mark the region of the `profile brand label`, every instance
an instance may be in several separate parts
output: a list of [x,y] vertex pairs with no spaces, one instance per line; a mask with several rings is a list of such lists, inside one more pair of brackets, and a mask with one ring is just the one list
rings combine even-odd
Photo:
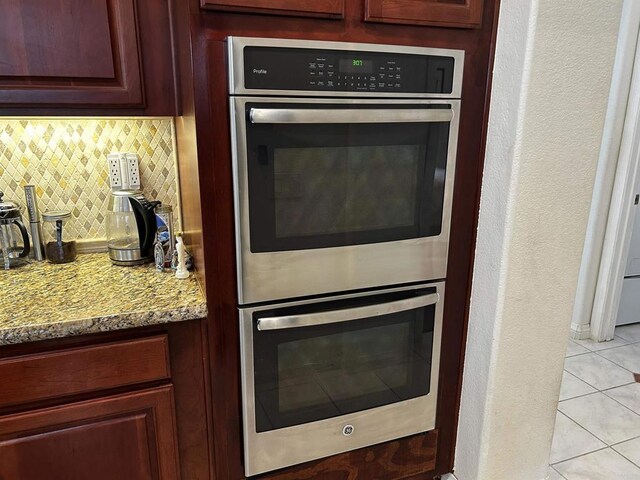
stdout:
[[253,70],[253,74],[261,75],[265,75],[269,72],[265,69],[260,69],[254,68]]

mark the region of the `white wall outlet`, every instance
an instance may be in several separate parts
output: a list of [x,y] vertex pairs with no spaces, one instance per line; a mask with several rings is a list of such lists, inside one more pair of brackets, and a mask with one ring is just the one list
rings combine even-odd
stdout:
[[108,155],[107,155],[109,174],[110,184],[112,189],[120,189],[122,186],[122,173],[120,167],[120,162],[119,157],[121,156],[117,153],[113,153]]
[[139,165],[139,155],[132,153],[126,153],[127,162],[127,166],[129,174],[129,181],[130,185],[129,188],[134,189],[139,189],[141,185]]

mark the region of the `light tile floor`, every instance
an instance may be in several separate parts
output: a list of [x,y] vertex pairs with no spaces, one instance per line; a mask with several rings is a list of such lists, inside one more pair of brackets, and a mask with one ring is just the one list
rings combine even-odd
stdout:
[[570,340],[567,351],[550,462],[549,480],[640,480],[640,383],[635,382],[634,373],[640,374],[640,324],[617,327],[614,341],[599,343],[588,340]]

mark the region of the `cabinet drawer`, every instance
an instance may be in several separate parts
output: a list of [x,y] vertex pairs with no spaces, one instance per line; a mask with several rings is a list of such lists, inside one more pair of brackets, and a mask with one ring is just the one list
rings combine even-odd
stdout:
[[165,379],[170,378],[170,372],[167,335],[161,335],[152,337],[108,343],[29,355],[0,360],[0,377],[4,385],[0,390],[0,407],[56,398],[106,389]]

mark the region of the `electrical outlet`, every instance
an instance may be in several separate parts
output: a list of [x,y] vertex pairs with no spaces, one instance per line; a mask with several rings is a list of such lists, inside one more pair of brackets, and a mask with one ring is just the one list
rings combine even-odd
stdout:
[[139,158],[137,154],[127,153],[127,165],[129,174],[130,188],[137,189],[141,186],[139,166]]
[[122,173],[120,168],[119,155],[120,154],[114,153],[107,156],[108,161],[109,175],[110,182],[111,188],[118,188],[122,187]]

